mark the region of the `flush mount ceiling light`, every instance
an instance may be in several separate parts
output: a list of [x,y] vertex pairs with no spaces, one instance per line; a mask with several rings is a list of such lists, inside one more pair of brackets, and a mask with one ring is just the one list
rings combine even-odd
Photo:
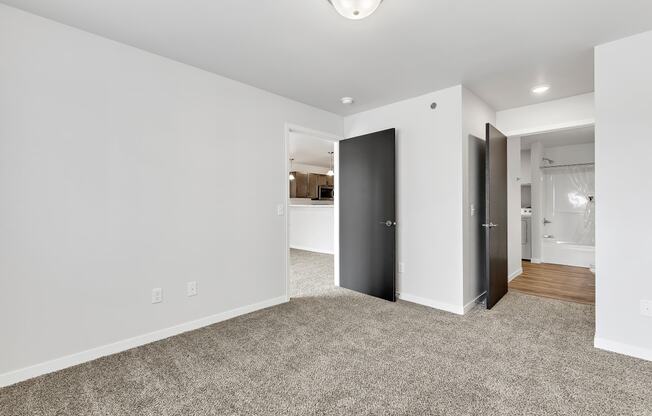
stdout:
[[547,92],[550,88],[550,86],[548,85],[539,85],[534,87],[533,87],[531,91],[535,94],[543,94]]
[[339,14],[349,19],[356,20],[364,19],[373,13],[378,8],[382,1],[383,0],[328,0]]
[[342,97],[341,99],[341,103],[346,105],[350,105],[354,103],[354,99],[351,97]]
[[289,181],[294,181],[295,179],[295,177],[293,173],[293,164],[294,158],[290,158],[290,172],[288,177]]

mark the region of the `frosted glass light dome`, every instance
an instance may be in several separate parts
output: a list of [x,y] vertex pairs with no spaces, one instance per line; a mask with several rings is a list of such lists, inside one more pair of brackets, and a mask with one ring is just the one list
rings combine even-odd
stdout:
[[338,13],[347,18],[354,20],[364,19],[370,15],[378,8],[382,1],[383,0],[327,0],[331,3]]

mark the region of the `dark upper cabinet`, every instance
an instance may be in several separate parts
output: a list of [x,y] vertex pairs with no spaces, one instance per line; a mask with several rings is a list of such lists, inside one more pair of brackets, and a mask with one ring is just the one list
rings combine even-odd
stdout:
[[305,173],[297,172],[292,172],[296,180],[289,181],[290,193],[290,198],[308,198],[308,179],[309,175]]
[[289,181],[290,198],[318,198],[318,186],[333,186],[334,182],[334,177],[321,174],[295,172],[291,172],[295,178],[293,181]]
[[295,177],[295,179],[293,180],[289,180],[289,194],[290,198],[297,198],[297,185],[296,176],[297,172],[291,172],[289,173]]

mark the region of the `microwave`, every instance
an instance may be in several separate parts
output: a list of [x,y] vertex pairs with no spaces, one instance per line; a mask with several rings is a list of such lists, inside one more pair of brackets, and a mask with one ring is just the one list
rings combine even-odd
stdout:
[[334,188],[331,186],[323,185],[319,185],[318,188],[318,199],[321,200],[333,200],[334,198]]

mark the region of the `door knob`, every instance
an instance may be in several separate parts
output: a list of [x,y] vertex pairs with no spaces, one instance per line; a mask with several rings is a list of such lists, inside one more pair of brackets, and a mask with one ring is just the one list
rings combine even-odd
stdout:
[[390,221],[392,220],[389,220],[385,221],[381,221],[380,224],[382,224],[388,227],[391,227],[396,225],[396,222]]
[[498,226],[498,224],[495,224],[491,222],[487,224],[482,224],[483,227],[488,228],[493,228]]

